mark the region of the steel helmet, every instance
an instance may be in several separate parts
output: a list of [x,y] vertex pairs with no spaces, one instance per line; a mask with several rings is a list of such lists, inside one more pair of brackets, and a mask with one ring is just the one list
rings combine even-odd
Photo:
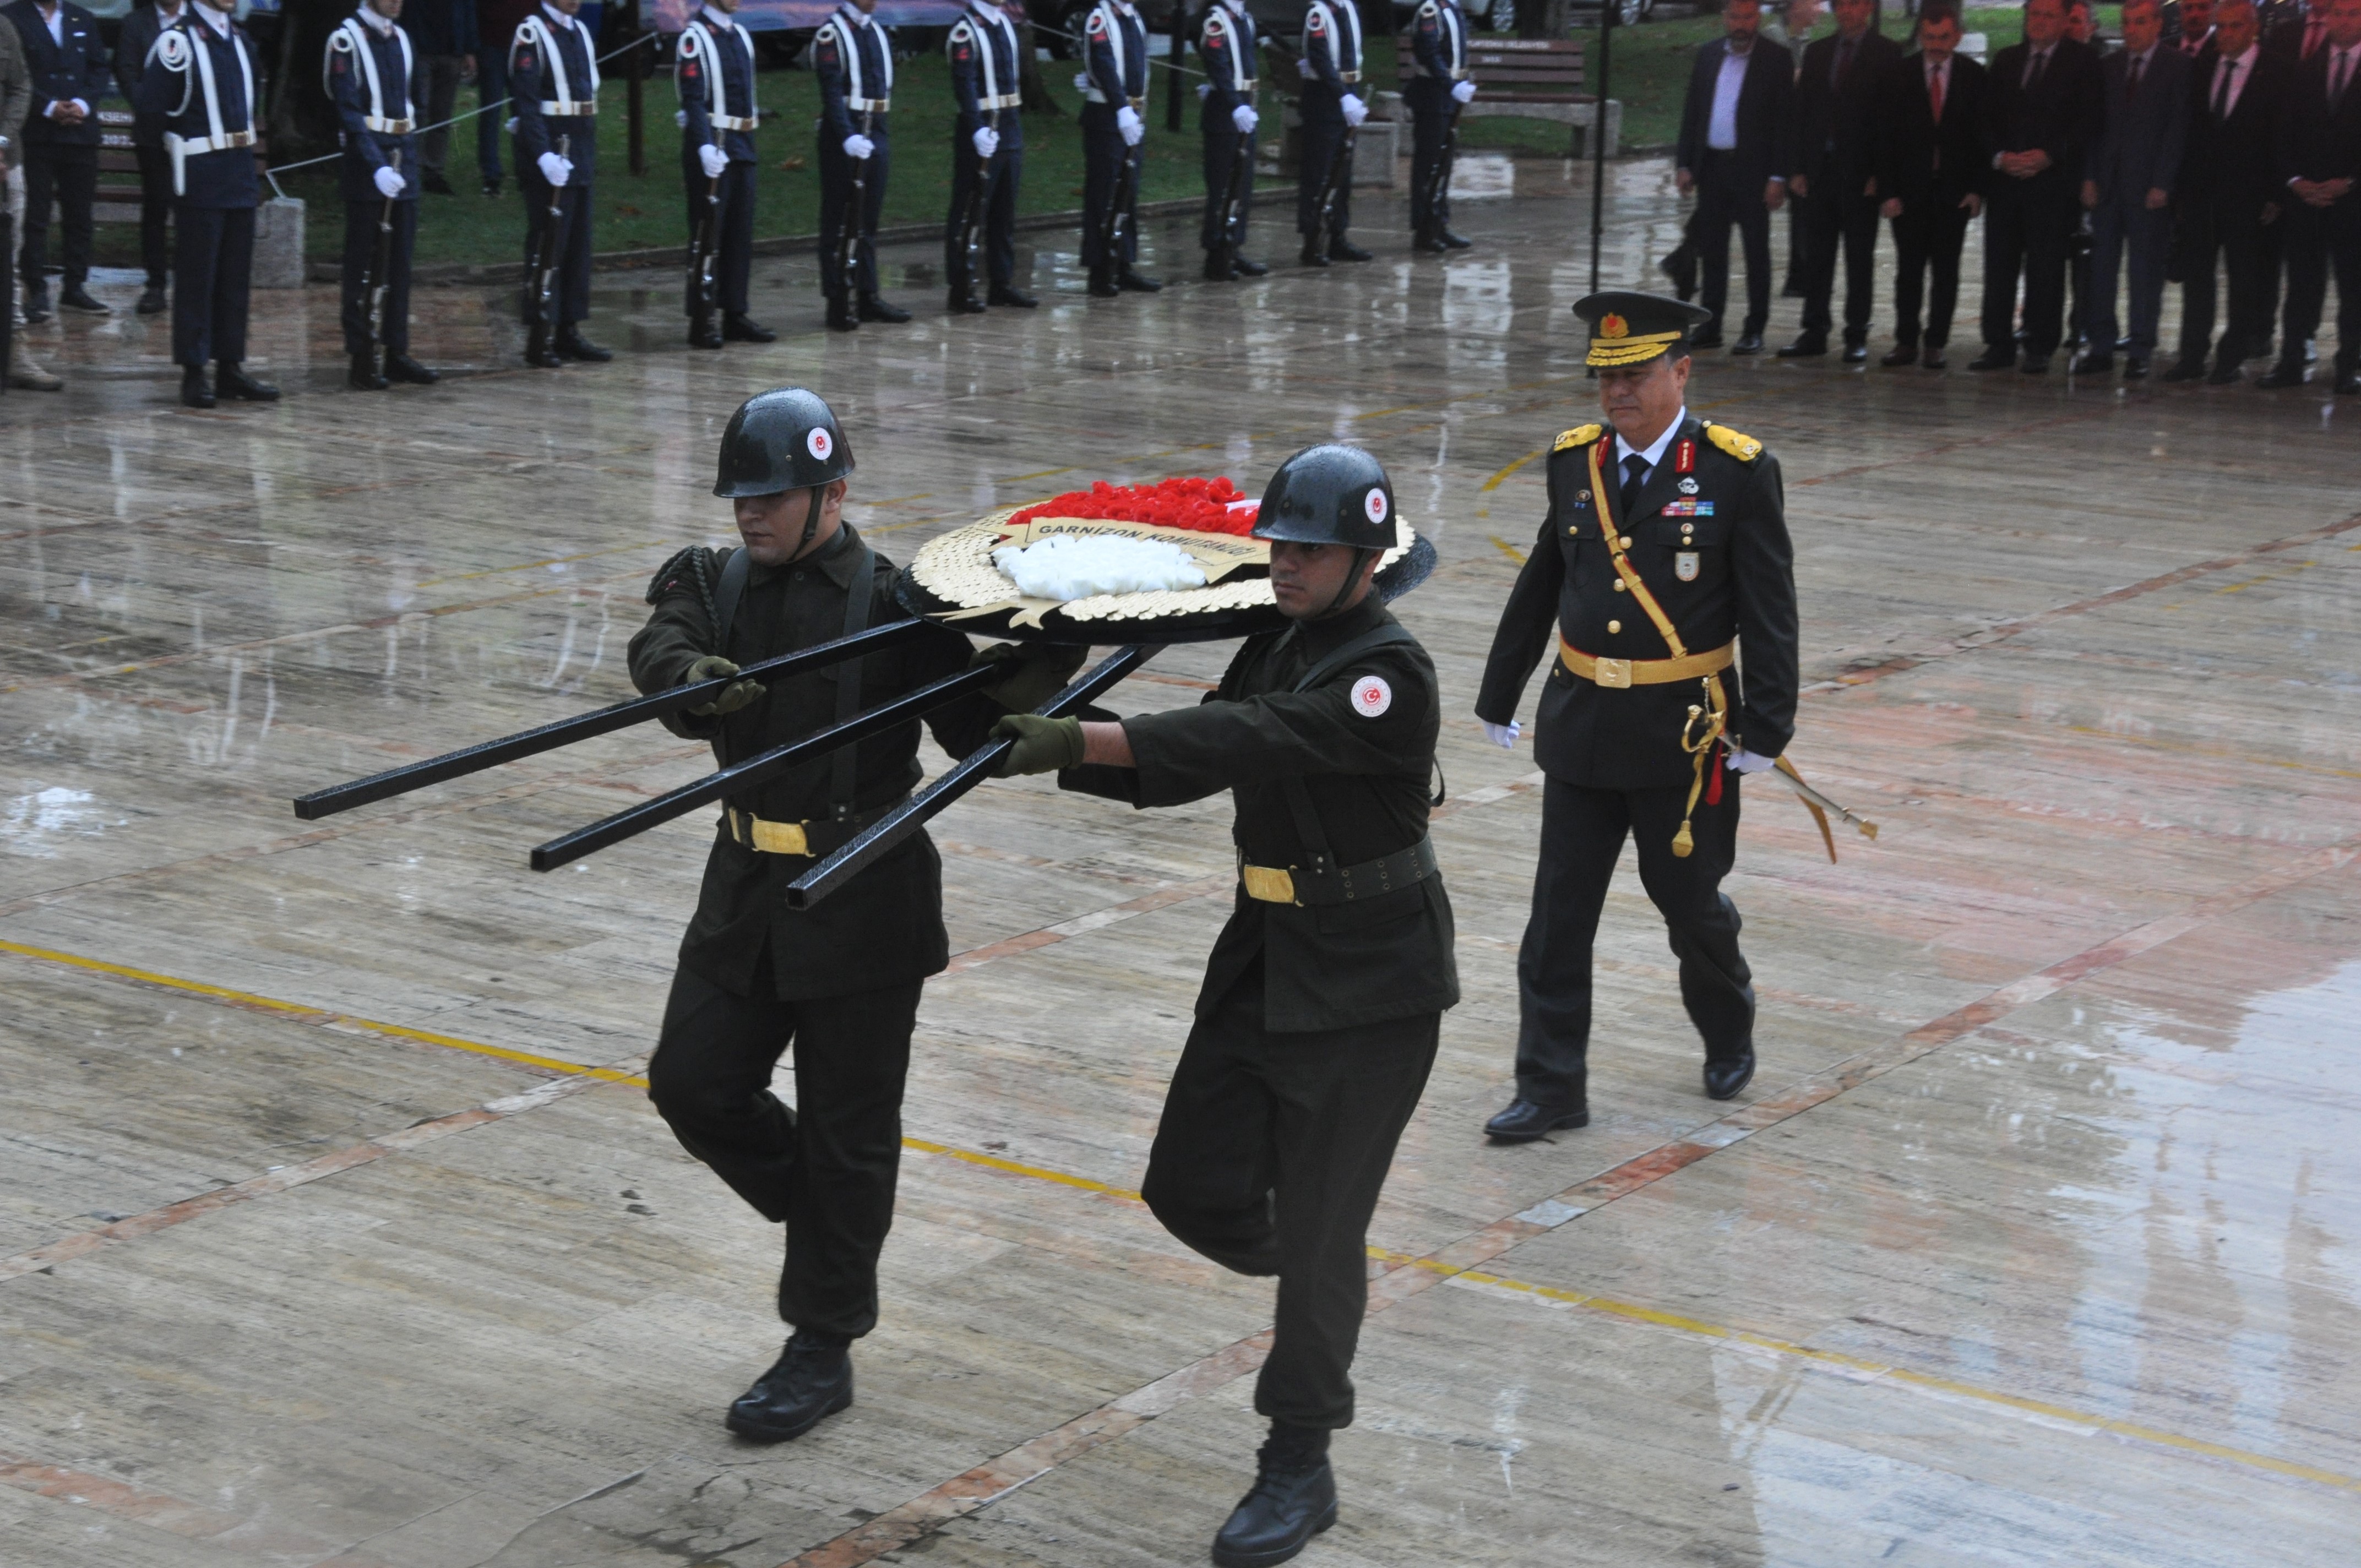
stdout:
[[1268,483],[1252,532],[1256,538],[1305,543],[1336,543],[1360,549],[1384,551],[1399,542],[1390,483],[1379,463],[1363,449],[1340,444],[1325,444],[1304,448],[1283,461]]
[[741,404],[730,420],[720,442],[717,478],[712,494],[724,499],[776,494],[792,488],[822,487],[851,473],[855,465],[834,413],[822,398],[807,389],[790,387],[763,391]]

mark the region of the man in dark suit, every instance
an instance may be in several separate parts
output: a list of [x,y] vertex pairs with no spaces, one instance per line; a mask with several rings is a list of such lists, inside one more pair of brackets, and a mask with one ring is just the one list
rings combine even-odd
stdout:
[[2279,363],[2258,382],[2267,389],[2301,386],[2306,375],[2303,346],[2317,330],[2323,311],[2327,280],[2334,270],[2339,300],[2335,392],[2361,393],[2361,195],[2355,189],[2361,177],[2361,0],[2314,1],[2325,27],[2323,44],[2295,68],[2280,123],[2280,162],[2290,200],[2283,203],[2287,289]]
[[1863,363],[1874,286],[1874,254],[1880,205],[1872,164],[1875,108],[1882,88],[1899,58],[1899,49],[1873,27],[1875,0],[1836,0],[1837,32],[1806,49],[1796,89],[1797,168],[1790,183],[1791,193],[1805,200],[1797,220],[1806,225],[1803,333],[1779,352],[1781,357],[1817,356],[1827,353],[1834,280],[1839,247],[1846,275],[1845,362]]
[[2195,70],[2188,57],[2163,44],[2160,0],[2127,0],[2121,14],[2125,49],[2102,60],[2106,128],[2087,173],[2081,197],[2093,217],[2088,345],[2075,367],[2081,374],[2105,373],[2119,335],[2115,302],[2118,266],[2129,258],[2127,379],[2146,377],[2156,343],[2171,237],[2169,204],[2181,162],[2191,113]]
[[1960,256],[1968,224],[1980,212],[1992,169],[1984,126],[1988,77],[1981,63],[1956,51],[1961,37],[1960,14],[1946,4],[1930,4],[1919,13],[1919,51],[1891,70],[1877,120],[1875,168],[1883,214],[1891,223],[1897,254],[1895,346],[1881,362],[1890,367],[1921,362],[1920,302],[1929,269],[1933,281],[1924,334],[1923,364],[1941,370],[1958,294]]
[[2024,373],[2044,374],[2062,335],[2066,273],[2070,244],[2080,218],[2078,200],[2085,161],[2103,130],[2102,88],[2096,54],[2066,37],[2064,0],[2026,0],[2024,41],[2001,51],[1992,66],[1986,131],[1994,151],[1986,213],[1982,331],[1986,352],[1969,367],[1987,371],[2018,365],[2015,329],[2017,282],[2025,279]]
[[1683,195],[1695,192],[1699,205],[1690,230],[1702,263],[1702,303],[1711,319],[1689,342],[1692,347],[1720,346],[1728,297],[1730,228],[1739,227],[1746,257],[1748,313],[1731,354],[1760,354],[1771,298],[1770,214],[1784,203],[1794,148],[1794,61],[1786,49],[1759,38],[1761,0],[1725,0],[1725,38],[1699,47],[1687,89],[1676,158],[1676,182]]
[[[2191,128],[2180,181],[2179,274],[2184,280],[2180,357],[2163,379],[2229,385],[2240,379],[2243,362],[2267,347],[2277,293],[2277,230],[2284,197],[2276,143],[2278,113],[2291,89],[2286,61],[2259,49],[2254,0],[2219,0],[2211,57],[2201,56]],[[2212,342],[2216,315],[2216,260],[2227,272],[2227,323],[2218,346]],[[2213,369],[2206,370],[2209,349],[2213,353]]]
[[2213,0],[2165,0],[2165,38],[2183,54],[2194,60],[2213,39]]
[[27,201],[21,243],[25,318],[35,323],[49,315],[46,274],[49,215],[53,201],[61,214],[63,277],[58,302],[67,308],[100,315],[109,311],[87,293],[85,284],[91,262],[100,131],[95,107],[109,85],[108,59],[95,18],[71,0],[16,0],[5,13],[20,36],[32,80],[32,105],[22,134]]
[[[172,198],[170,162],[163,144],[163,115],[135,112],[132,139],[141,184],[141,251],[147,283],[137,308],[139,315],[159,314],[169,307],[168,289],[170,263],[168,235]],[[137,5],[124,20],[114,56],[115,82],[126,103],[134,99],[148,55],[161,31],[180,22],[188,0],[158,0]]]

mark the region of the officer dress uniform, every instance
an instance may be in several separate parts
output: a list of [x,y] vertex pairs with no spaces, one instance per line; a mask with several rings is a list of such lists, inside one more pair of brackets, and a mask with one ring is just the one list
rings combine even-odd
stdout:
[[[258,191],[253,114],[261,75],[249,38],[230,17],[201,3],[188,6],[182,21],[160,33],[140,78],[138,111],[164,115],[164,144],[172,163],[176,240],[171,309],[174,359],[183,367],[182,399],[192,406],[212,407],[215,395],[250,400],[274,400],[279,391],[244,375],[249,287]],[[210,389],[203,368],[212,362],[219,370]]]
[[[1555,653],[1535,718],[1535,753],[1544,773],[1543,819],[1531,915],[1519,958],[1521,1027],[1516,1063],[1519,1102],[1549,1113],[1541,1130],[1587,1121],[1586,1058],[1591,1022],[1591,948],[1603,900],[1627,832],[1636,838],[1642,883],[1667,923],[1686,1012],[1705,1041],[1708,1092],[1734,1095],[1752,1069],[1753,990],[1738,942],[1740,916],[1719,885],[1733,863],[1740,777],[1726,765],[1730,746],[1775,759],[1792,739],[1797,694],[1796,607],[1779,466],[1756,440],[1682,412],[1652,449],[1636,455],[1613,430],[1589,423],[1559,435],[1548,461],[1549,510],[1497,628],[1475,711],[1486,723],[1508,725],[1536,662],[1555,638]],[[1643,293],[1595,294],[1576,308],[1594,323],[1591,365],[1639,364],[1674,348],[1708,318],[1701,308]]]
[[[437,377],[409,356],[408,315],[421,185],[416,129],[419,77],[412,41],[402,28],[366,8],[332,31],[324,58],[326,87],[341,126],[340,190],[346,211],[341,272],[342,326],[346,351],[354,362],[352,384],[364,389],[382,389],[391,378],[429,384]],[[372,284],[383,290],[379,344],[372,341],[368,293]],[[383,279],[373,277],[379,259],[380,227],[390,207],[391,229]],[[400,183],[389,199],[379,170]],[[382,373],[376,355],[383,349]]]
[[[508,49],[509,106],[514,117],[514,159],[527,218],[526,245],[527,281],[523,291],[522,319],[533,334],[527,358],[547,368],[566,358],[601,362],[613,356],[580,338],[577,324],[588,317],[593,239],[598,76],[591,38],[579,20],[546,5],[520,21]],[[553,188],[537,160],[545,153],[555,154],[572,166],[555,201],[562,217],[552,225]],[[531,279],[544,258],[554,269],[550,320],[544,321]]]
[[[147,282],[137,310],[142,314],[160,314],[168,306],[168,284],[170,268],[169,229],[172,203],[170,162],[163,148],[161,115],[135,112],[131,137],[141,186],[140,216],[141,252]],[[123,20],[114,58],[114,75],[126,104],[137,102],[140,77],[154,43],[168,22],[156,5],[137,5]],[[198,0],[182,0],[181,13]]]
[[[17,137],[25,180],[26,203],[18,259],[28,318],[38,319],[48,313],[47,241],[52,203],[62,218],[62,303],[96,315],[109,313],[85,291],[93,253],[94,201],[102,133],[97,108],[109,84],[108,58],[96,18],[81,5],[63,0],[57,5],[58,34],[54,38],[33,0],[16,0],[0,25],[14,24],[22,42],[32,90],[27,115],[22,126],[0,126],[0,133]],[[50,116],[52,105],[78,102],[88,111],[79,122],[65,125]]]
[[[966,241],[969,215],[980,174],[985,182],[981,201],[982,242],[992,303],[1031,307],[1037,302],[1013,289],[1015,260],[1014,231],[1023,159],[1019,35],[1014,23],[994,0],[972,0],[947,35],[945,46],[957,110],[952,139],[952,181],[945,253],[950,310],[964,313],[983,308],[972,297]],[[976,131],[989,127],[997,139],[989,159],[980,157],[973,143]]]
[[[733,18],[708,6],[686,24],[679,37],[675,78],[683,118],[682,168],[692,253],[703,225],[712,223],[714,298],[707,299],[693,279],[686,304],[693,346],[719,347],[724,338],[753,342],[774,342],[775,334],[747,319],[759,162],[753,135],[760,122],[753,49],[750,35]],[[726,160],[719,177],[707,173],[708,148]],[[710,316],[717,306],[724,318],[720,332],[714,331]]]
[[1469,243],[1450,230],[1448,143],[1458,106],[1453,89],[1472,77],[1467,62],[1468,24],[1456,0],[1423,0],[1413,18],[1411,77],[1403,85],[1403,100],[1414,118],[1411,213],[1412,226],[1422,249],[1465,248]]
[[[1345,99],[1359,104],[1363,46],[1362,21],[1354,0],[1312,0],[1306,13],[1302,39],[1301,107],[1303,129],[1297,230],[1303,237],[1303,261],[1323,266],[1333,259],[1367,259],[1367,253],[1351,246],[1345,237],[1349,226],[1352,170],[1349,164],[1337,169],[1348,129]],[[1331,190],[1323,240],[1321,211],[1323,190]]]
[[1254,111],[1258,72],[1258,36],[1251,15],[1234,0],[1219,0],[1205,12],[1197,43],[1206,76],[1201,115],[1206,202],[1201,240],[1207,256],[1205,277],[1213,281],[1264,274],[1268,269],[1238,254],[1246,240],[1255,170],[1256,131],[1239,131],[1233,112],[1241,107]]
[[[1125,291],[1156,292],[1162,284],[1137,273],[1138,192],[1142,172],[1148,67],[1146,24],[1130,0],[1098,0],[1085,19],[1084,73],[1077,82],[1085,102],[1080,114],[1085,157],[1084,220],[1080,250],[1093,294],[1108,298]],[[1121,197],[1115,255],[1106,254],[1110,212]],[[1140,139],[1126,141],[1124,114],[1128,110]]]
[[[813,36],[809,50],[820,88],[822,114],[818,125],[818,154],[822,185],[820,264],[823,289],[830,302],[830,325],[850,328],[857,320],[906,322],[908,313],[881,302],[874,241],[890,168],[888,121],[894,71],[890,34],[883,25],[848,5],[840,6]],[[862,211],[851,215],[855,234],[853,278],[840,277],[840,253],[852,196],[855,161],[843,147],[847,138],[858,133],[873,146],[862,170]]]

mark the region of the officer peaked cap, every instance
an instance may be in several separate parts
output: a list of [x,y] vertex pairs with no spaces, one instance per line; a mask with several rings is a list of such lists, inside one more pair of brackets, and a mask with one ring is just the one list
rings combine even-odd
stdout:
[[1633,291],[1610,291],[1589,294],[1573,305],[1574,313],[1591,327],[1591,335],[1586,363],[1592,367],[1623,367],[1640,365],[1678,348],[1686,348],[1690,334],[1713,318],[1700,306],[1665,296]]

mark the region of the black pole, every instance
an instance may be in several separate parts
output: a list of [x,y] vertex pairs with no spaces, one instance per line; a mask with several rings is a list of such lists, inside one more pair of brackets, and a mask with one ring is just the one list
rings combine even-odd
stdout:
[[1609,106],[1610,33],[1620,0],[1601,0],[1598,32],[1597,83],[1594,95],[1597,107],[1592,134],[1594,171],[1591,224],[1590,291],[1596,292],[1601,289],[1601,268],[1606,138]]
[[[991,741],[939,776],[935,782],[812,868],[785,890],[788,907],[801,911],[817,904],[989,777],[1016,743],[1001,738]],[[1085,705],[1160,651],[1158,644],[1134,644],[1120,649],[1034,711],[1043,717],[1062,717]]]
[[310,821],[633,725],[708,701],[737,681],[765,677],[775,679],[805,670],[825,667],[911,640],[933,623],[907,619],[746,666],[736,674],[673,688],[298,797],[292,802],[297,817]]

